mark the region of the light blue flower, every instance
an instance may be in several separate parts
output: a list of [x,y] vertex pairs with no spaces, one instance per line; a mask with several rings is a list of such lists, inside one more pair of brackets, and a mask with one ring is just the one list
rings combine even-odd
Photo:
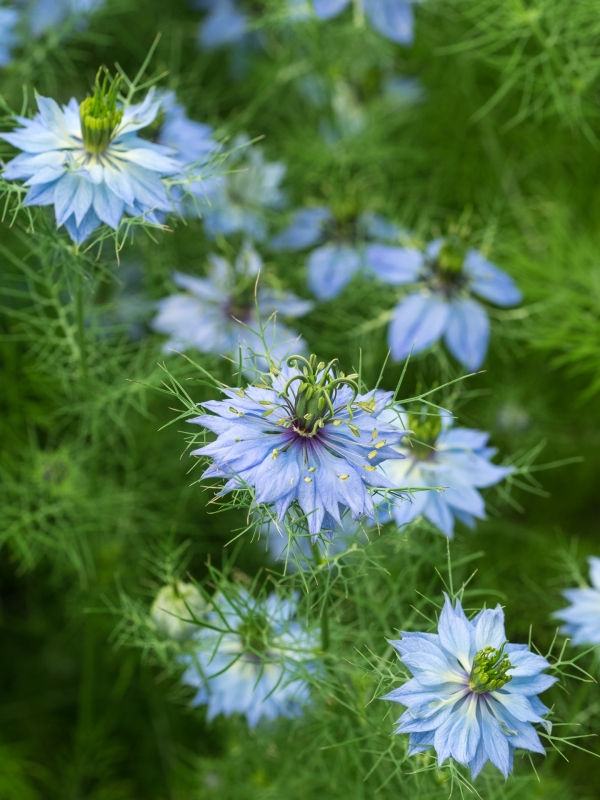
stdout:
[[21,0],[20,4],[23,8],[23,12],[30,32],[35,39],[48,32],[52,32],[67,22],[74,24],[80,28],[84,26],[88,18],[104,4],[105,0]]
[[376,465],[387,459],[404,458],[394,447],[405,433],[377,418],[390,401],[393,393],[377,391],[359,394],[354,375],[345,376],[337,370],[335,361],[317,364],[315,355],[308,359],[293,355],[281,370],[272,371],[258,386],[250,386],[243,390],[223,390],[227,399],[200,404],[212,414],[205,414],[191,421],[217,434],[217,440],[195,451],[191,455],[210,457],[214,462],[203,474],[204,479],[223,478],[227,480],[220,494],[244,487],[252,487],[256,504],[268,504],[281,523],[290,508],[295,518],[305,517],[308,531],[316,539],[321,530],[330,531],[348,509],[353,519],[375,516],[370,487],[395,490],[398,486],[376,471]]
[[116,103],[116,82],[109,87],[98,80],[94,95],[80,104],[74,99],[62,108],[51,98],[37,97],[39,112],[33,119],[16,117],[23,127],[1,137],[24,152],[9,162],[3,172],[4,179],[24,181],[28,191],[24,201],[25,206],[54,205],[57,226],[65,226],[74,242],[83,243],[102,222],[116,230],[124,213],[134,216],[145,215],[149,221],[157,221],[156,212],[169,212],[173,206],[161,177],[179,172],[179,168],[168,149],[138,137],[136,132],[153,121],[160,107],[152,89],[142,103],[122,109]]
[[393,285],[420,283],[417,290],[406,295],[396,306],[388,333],[388,341],[394,360],[402,360],[412,352],[418,353],[426,349],[443,337],[450,352],[468,370],[478,370],[484,362],[488,349],[490,326],[486,309],[471,296],[474,295],[502,307],[514,306],[521,301],[522,295],[511,277],[483,257],[479,251],[471,249],[464,254],[453,238],[433,240],[424,253],[418,249],[371,245],[367,251],[367,262],[380,279]]
[[[412,44],[413,36],[414,18],[411,0],[364,0],[363,5],[365,16],[369,23],[378,33],[395,42],[404,45]],[[331,19],[339,15],[351,4],[352,0],[312,0],[312,9],[316,17],[325,20]],[[297,5],[297,0],[288,0],[291,6]],[[306,5],[310,8],[311,0],[305,0]]]
[[340,213],[337,218],[328,207],[314,207],[300,210],[295,213],[289,226],[272,240],[272,248],[281,251],[298,251],[315,247],[307,258],[308,285],[315,296],[322,301],[331,300],[339,294],[353,277],[366,271],[365,248],[368,240],[398,241],[403,231],[380,215],[370,212],[365,212],[359,215],[352,213]]
[[[263,536],[267,538],[267,546],[269,557],[275,562],[284,567],[288,573],[297,570],[299,565],[302,569],[307,569],[310,565],[314,565],[314,555],[311,545],[310,536],[289,536],[285,529],[271,520],[261,527],[261,544]],[[312,546],[318,548],[319,558],[327,560],[342,554],[354,543],[366,544],[368,541],[367,532],[369,520],[359,522],[344,516],[341,526],[336,524],[331,531],[321,531],[319,538]]]
[[[287,292],[274,292],[259,284],[255,294],[256,279],[263,266],[262,258],[253,247],[247,243],[241,250],[233,266],[225,259],[215,255],[211,256],[209,276],[205,279],[176,272],[173,277],[175,284],[186,292],[172,295],[157,302],[158,313],[152,324],[153,330],[170,336],[164,347],[165,351],[181,351],[193,348],[206,353],[213,353],[230,356],[237,364],[240,346],[243,352],[246,374],[253,375],[256,370],[268,371],[268,363],[264,357],[266,344],[274,361],[281,361],[292,352],[302,352],[306,347],[298,333],[281,323],[275,314],[284,318],[301,317],[310,311],[314,304]],[[260,321],[264,327],[264,344],[260,335]]]
[[588,561],[590,569],[590,577],[591,587],[565,590],[562,594],[570,601],[571,605],[554,613],[554,617],[567,623],[560,629],[566,636],[570,637],[574,645],[600,645],[600,558],[590,557]]
[[12,49],[18,45],[18,37],[15,29],[19,19],[18,11],[14,8],[10,7],[0,7],[0,67],[4,67],[11,63],[12,59]]
[[402,639],[390,642],[414,677],[384,697],[408,707],[398,721],[397,733],[410,733],[409,756],[434,748],[440,765],[450,758],[470,768],[473,780],[489,760],[507,777],[512,770],[515,749],[520,749],[545,754],[545,750],[532,723],[541,724],[549,734],[552,724],[542,717],[550,712],[537,696],[556,683],[556,678],[543,673],[550,665],[545,658],[529,651],[527,645],[508,644],[504,627],[504,612],[500,606],[480,611],[472,620],[468,620],[458,599],[455,607],[447,596],[438,622],[438,633],[401,633]]
[[265,240],[267,232],[266,210],[276,210],[284,207],[285,197],[280,186],[286,171],[285,165],[279,162],[266,162],[262,149],[251,145],[247,136],[243,135],[234,140],[233,149],[226,162],[227,175],[213,176],[203,181],[198,190],[193,190],[198,202],[198,209],[203,219],[206,233],[211,239],[220,234],[225,236],[240,232],[258,241]]
[[406,458],[383,463],[379,469],[394,483],[413,489],[444,487],[444,491],[416,491],[410,503],[403,502],[392,507],[393,516],[399,525],[407,524],[419,516],[423,516],[450,538],[453,537],[455,519],[471,528],[475,528],[475,519],[485,519],[485,503],[478,489],[497,484],[513,471],[513,467],[501,467],[490,462],[497,449],[486,446],[490,434],[480,431],[452,426],[452,420],[449,414],[438,415],[433,408],[428,408],[427,415],[408,414],[399,406],[383,411],[382,417],[387,423],[400,429],[413,431],[412,446],[402,443],[394,447]]
[[244,715],[252,728],[263,718],[268,720],[299,715],[310,700],[310,691],[306,677],[317,668],[319,629],[309,630],[296,620],[296,603],[294,599],[282,599],[273,594],[263,600],[256,600],[243,589],[231,590],[228,597],[220,594],[212,600],[216,610],[208,615],[207,622],[218,629],[200,628],[194,638],[194,652],[180,658],[188,666],[182,678],[184,683],[198,689],[192,706],[206,705],[208,721],[220,714],[228,716],[237,712]]

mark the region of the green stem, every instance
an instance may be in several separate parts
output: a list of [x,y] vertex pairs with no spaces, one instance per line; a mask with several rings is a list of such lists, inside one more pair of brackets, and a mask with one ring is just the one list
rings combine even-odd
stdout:
[[[321,597],[320,607],[321,629],[322,647],[323,651],[327,651],[329,648],[329,618],[328,611],[327,596],[321,584],[318,584]],[[318,545],[311,542],[311,550],[314,562],[316,567],[320,566],[322,562],[321,554]]]
[[76,284],[76,311],[80,360],[81,368],[84,378],[87,378],[87,356],[85,335],[84,314],[83,282],[81,273],[77,271]]

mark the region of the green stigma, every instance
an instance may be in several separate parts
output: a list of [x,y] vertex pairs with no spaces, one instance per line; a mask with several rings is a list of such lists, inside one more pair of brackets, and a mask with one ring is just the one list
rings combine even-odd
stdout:
[[431,456],[435,450],[435,444],[442,428],[442,422],[441,415],[433,407],[420,414],[408,413],[408,427],[413,433],[411,437],[411,444],[414,455],[419,459],[423,460]]
[[437,263],[439,270],[443,275],[449,276],[457,276],[462,272],[465,256],[464,243],[457,238],[459,237],[451,236],[445,242],[440,251],[437,259]]
[[117,97],[122,81],[121,75],[112,80],[106,68],[101,68],[97,73],[93,96],[84,99],[79,108],[84,147],[90,153],[98,155],[104,152],[110,144],[115,130],[123,118],[123,111],[117,107]]
[[297,432],[305,436],[314,436],[324,424],[335,417],[334,401],[336,392],[345,384],[353,390],[353,398],[347,406],[352,418],[352,404],[358,394],[358,387],[355,381],[359,376],[355,374],[347,376],[337,368],[337,358],[327,364],[323,362],[317,363],[317,358],[313,353],[308,360],[301,356],[291,356],[286,362],[291,366],[295,366],[302,373],[291,378],[286,385],[283,395],[287,394],[288,389],[293,383],[297,383],[292,424]]
[[479,694],[494,691],[502,687],[512,679],[512,675],[507,675],[508,670],[514,669],[507,654],[503,652],[505,644],[499,649],[487,647],[479,651],[475,656],[469,679],[469,686],[471,690]]

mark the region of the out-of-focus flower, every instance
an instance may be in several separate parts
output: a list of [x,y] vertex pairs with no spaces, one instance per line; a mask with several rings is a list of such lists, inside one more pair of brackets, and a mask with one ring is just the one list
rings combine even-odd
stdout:
[[452,355],[469,370],[478,369],[484,362],[488,349],[490,325],[486,309],[471,296],[473,295],[502,307],[515,306],[523,297],[511,277],[483,257],[479,251],[471,249],[465,253],[457,236],[432,241],[424,253],[418,249],[371,245],[367,251],[367,262],[380,279],[393,285],[420,283],[417,289],[400,300],[395,309],[388,333],[388,341],[394,360],[402,360],[410,354],[423,351],[443,337]]
[[376,465],[387,459],[400,459],[404,456],[393,446],[401,440],[404,432],[380,419],[379,415],[390,402],[393,393],[378,391],[359,394],[355,375],[345,376],[337,369],[335,361],[317,364],[316,357],[292,356],[281,370],[274,371],[258,386],[249,386],[242,390],[224,390],[227,399],[202,403],[203,408],[212,412],[189,421],[203,426],[218,435],[215,441],[194,451],[192,455],[209,457],[214,461],[203,474],[203,479],[223,477],[226,481],[221,494],[246,486],[253,487],[255,503],[270,505],[281,523],[293,503],[295,516],[304,516],[313,541],[321,531],[332,531],[336,523],[341,526],[341,514],[348,510],[354,520],[374,516],[374,506],[369,487],[394,490],[400,488],[375,469]]
[[590,569],[590,577],[591,587],[565,590],[562,594],[570,601],[571,605],[554,613],[553,616],[566,624],[560,629],[566,636],[570,637],[574,645],[600,645],[600,558],[590,557],[588,561]]
[[[411,0],[363,0],[364,13],[369,23],[378,33],[395,42],[404,45],[412,44],[413,38],[414,17]],[[332,19],[340,14],[351,4],[352,0],[304,0],[304,4],[308,9],[313,11],[315,16],[324,20]],[[287,0],[292,7],[298,6],[294,14],[299,18],[300,4],[297,0]]]
[[265,240],[267,232],[266,211],[283,208],[285,198],[280,186],[286,170],[285,165],[279,162],[266,162],[261,148],[249,145],[249,138],[244,135],[234,139],[233,148],[225,163],[228,171],[227,175],[213,176],[204,181],[197,191],[193,190],[198,202],[198,209],[203,219],[207,235],[212,238],[219,234],[226,235],[241,232],[258,241]]
[[335,213],[327,207],[320,206],[300,210],[295,213],[289,226],[272,240],[272,248],[282,251],[297,251],[312,248],[307,263],[309,288],[319,300],[331,300],[339,294],[355,274],[364,274],[366,269],[365,248],[369,240],[398,241],[402,235],[402,230],[380,215],[371,212],[357,213],[354,207],[342,207]]
[[12,49],[18,45],[18,37],[15,29],[19,19],[18,11],[14,8],[9,6],[7,7],[0,7],[0,67],[7,66],[12,60]]
[[400,526],[422,515],[449,537],[453,536],[455,518],[472,529],[476,519],[485,519],[485,503],[478,489],[494,485],[511,473],[514,468],[498,466],[490,462],[497,449],[486,446],[490,434],[480,431],[452,426],[450,414],[439,415],[432,407],[422,414],[409,414],[399,407],[384,410],[381,416],[389,424],[399,429],[412,431],[412,445],[401,443],[393,448],[406,457],[402,460],[382,463],[380,469],[392,482],[412,489],[444,487],[444,491],[416,491],[411,503],[404,502],[392,507],[393,516]]
[[216,629],[204,628],[194,635],[194,652],[181,658],[187,667],[182,679],[184,683],[198,689],[192,705],[208,705],[207,717],[210,721],[219,714],[243,713],[253,728],[261,718],[271,719],[298,716],[310,699],[310,691],[305,676],[317,668],[319,629],[309,630],[295,619],[296,603],[294,599],[282,599],[273,594],[263,600],[255,600],[244,589],[230,591],[228,598],[221,594],[215,597],[213,605],[219,610],[209,613],[207,620]]
[[170,638],[180,641],[186,640],[193,634],[198,631],[198,623],[193,620],[202,620],[206,610],[206,603],[195,585],[176,580],[174,583],[163,587],[158,593],[151,608],[151,616],[154,623],[159,630]]
[[80,104],[74,99],[61,108],[54,100],[37,96],[39,112],[33,119],[18,117],[18,122],[24,127],[0,136],[24,152],[10,161],[2,172],[6,179],[23,180],[29,190],[24,201],[25,206],[54,205],[57,226],[65,226],[73,241],[81,244],[103,222],[116,230],[124,213],[134,216],[145,215],[149,221],[157,221],[156,212],[169,212],[173,207],[162,178],[180,171],[169,149],[138,137],[136,132],[153,122],[160,105],[151,89],[143,102],[123,109],[117,103],[118,81],[110,82],[107,74],[101,82],[99,73],[93,95]]
[[68,22],[79,28],[85,26],[88,19],[94,13],[104,4],[105,0],[17,0],[22,8],[27,25],[32,36],[37,39],[44,34],[51,32]]
[[[169,335],[164,350],[183,350],[194,348],[202,352],[231,356],[236,362],[241,348],[246,372],[252,374],[256,371],[268,371],[269,367],[266,358],[265,345],[269,348],[271,360],[280,362],[291,352],[301,351],[306,346],[298,333],[279,322],[278,317],[289,318],[300,317],[309,312],[314,304],[287,292],[276,292],[259,285],[255,293],[256,279],[262,268],[262,258],[250,244],[246,243],[241,249],[233,266],[224,258],[213,254],[208,278],[203,278],[177,273],[173,277],[175,284],[186,291],[160,300],[157,305],[158,313],[151,326],[155,331]],[[264,330],[260,332],[261,322]]]
[[504,612],[500,606],[480,611],[472,620],[468,620],[458,599],[455,607],[447,596],[440,616],[437,634],[402,632],[400,640],[390,642],[414,677],[384,698],[405,705],[407,709],[398,721],[397,733],[410,733],[409,756],[434,748],[440,765],[450,758],[470,768],[474,780],[489,759],[507,777],[512,770],[515,749],[521,749],[546,754],[533,723],[541,724],[549,734],[552,724],[542,717],[550,712],[537,696],[556,682],[556,678],[543,673],[550,665],[545,658],[529,651],[527,645],[508,644],[504,628]]

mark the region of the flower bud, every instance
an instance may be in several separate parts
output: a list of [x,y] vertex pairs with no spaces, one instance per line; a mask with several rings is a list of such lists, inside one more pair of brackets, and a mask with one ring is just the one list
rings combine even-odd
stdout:
[[166,585],[158,593],[154,601],[150,612],[153,622],[160,631],[167,636],[178,641],[183,641],[189,638],[199,627],[192,621],[194,617],[199,619],[203,616],[206,609],[206,604],[199,591],[193,584],[178,581],[173,584]]

